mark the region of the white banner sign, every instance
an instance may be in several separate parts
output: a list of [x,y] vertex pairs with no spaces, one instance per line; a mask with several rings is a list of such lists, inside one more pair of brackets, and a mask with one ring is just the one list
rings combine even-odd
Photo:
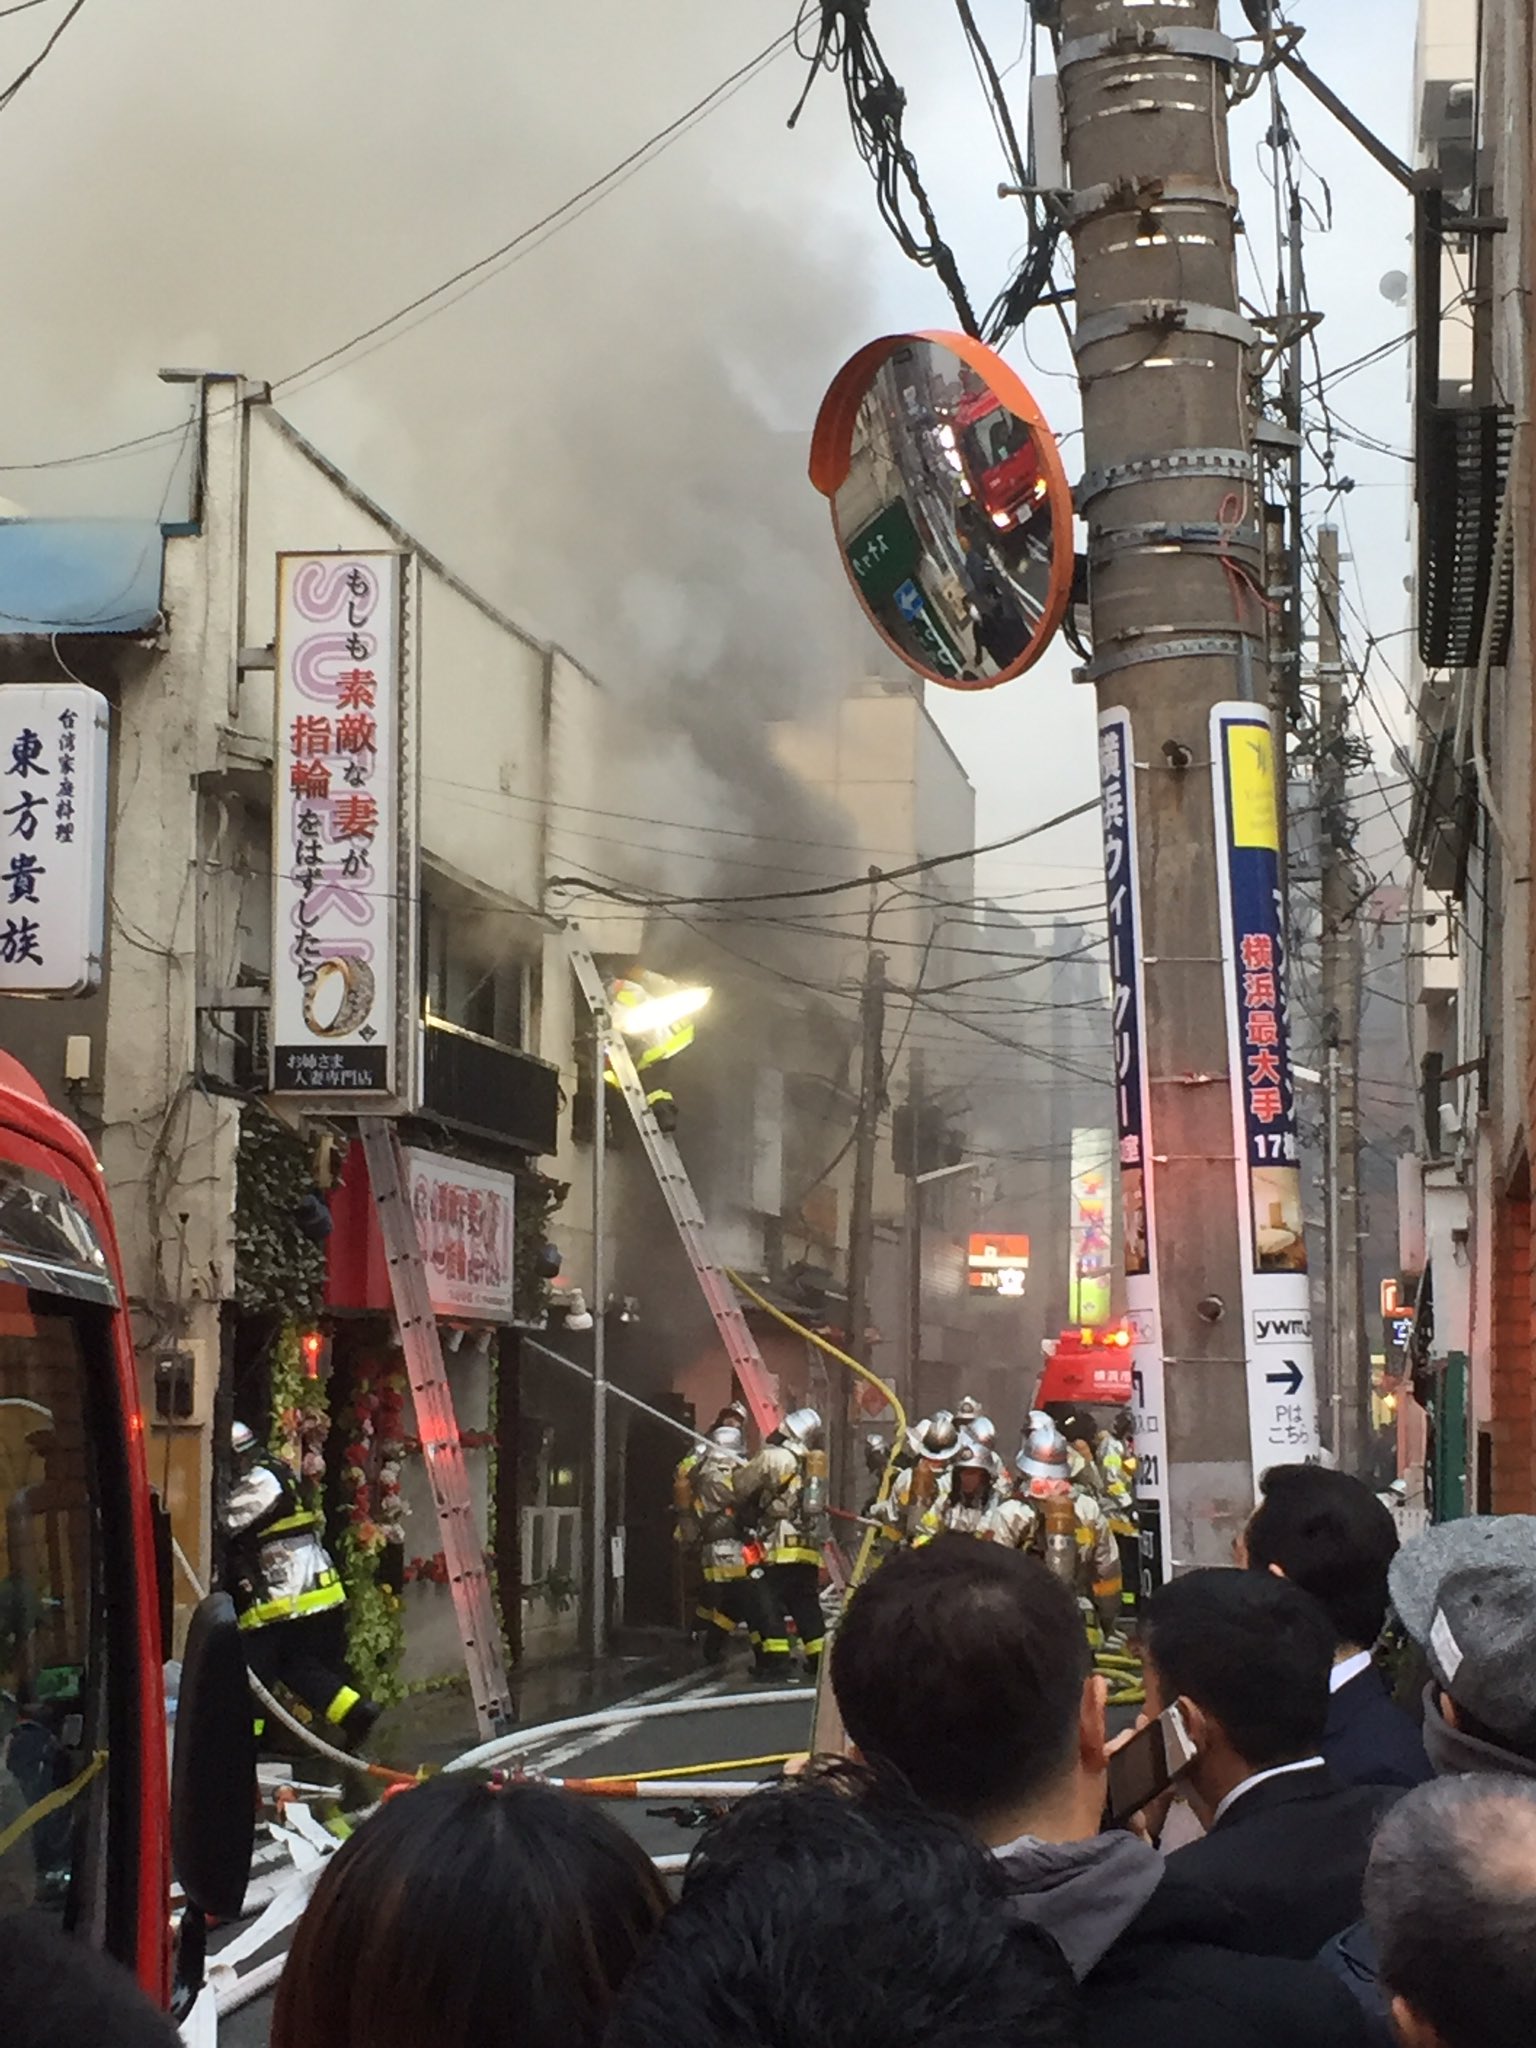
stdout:
[[101,694],[79,683],[0,686],[0,984],[0,993],[73,997],[87,994],[99,985],[103,964],[106,857],[108,819],[109,705]]
[[275,1093],[348,1099],[389,1096],[402,1091],[408,1066],[398,995],[411,885],[408,851],[415,805],[401,799],[407,695],[402,655],[402,555],[381,553],[279,555],[276,645],[272,1086]]
[[432,1305],[439,1315],[503,1322],[512,1320],[514,1305],[513,1232],[515,1178],[434,1153],[407,1149],[405,1155],[411,1207],[425,1262]]

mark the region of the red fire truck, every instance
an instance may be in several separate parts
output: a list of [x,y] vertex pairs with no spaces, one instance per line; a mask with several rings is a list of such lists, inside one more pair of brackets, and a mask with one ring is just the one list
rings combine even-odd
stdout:
[[959,455],[972,493],[994,525],[1003,530],[1026,525],[1049,491],[1032,432],[1025,422],[1006,409],[989,387],[965,395],[955,409],[953,425]]
[[1065,1329],[1048,1349],[1036,1397],[1036,1405],[1057,1404],[1084,1407],[1123,1407],[1131,1404],[1133,1391],[1132,1333],[1124,1324],[1116,1324],[1100,1328],[1090,1327]]
[[[52,1109],[25,1067],[0,1052],[0,1777],[0,1912],[36,1908],[125,1963],[159,2002],[187,2007],[201,1978],[205,1918],[238,1912],[251,1856],[255,1739],[233,1605],[218,1594],[198,1608],[184,1652],[177,1719],[175,1826],[168,1797],[163,1663],[168,1654],[171,1597],[169,1524],[148,1486],[137,1370],[116,1240],[102,1171],[81,1131]],[[172,1857],[187,1903],[178,1950],[169,1912]]]

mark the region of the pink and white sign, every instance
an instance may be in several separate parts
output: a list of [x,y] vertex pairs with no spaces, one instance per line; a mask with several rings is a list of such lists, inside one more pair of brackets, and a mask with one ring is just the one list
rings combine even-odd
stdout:
[[411,1206],[425,1262],[432,1305],[439,1315],[503,1322],[512,1320],[514,1295],[513,1238],[515,1184],[514,1178],[430,1152],[406,1149],[405,1158]]
[[274,920],[271,1084],[275,1093],[348,1099],[400,1096],[408,1052],[401,1012],[402,960],[408,956],[401,904],[408,893],[414,808],[402,788],[407,697],[403,663],[402,601],[404,556],[382,553],[279,555],[275,655]]

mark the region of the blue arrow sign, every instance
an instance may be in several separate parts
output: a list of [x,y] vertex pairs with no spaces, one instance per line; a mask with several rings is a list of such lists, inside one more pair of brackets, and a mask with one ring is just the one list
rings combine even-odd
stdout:
[[911,622],[921,616],[925,608],[923,595],[914,581],[909,579],[899,585],[894,593],[895,602],[903,617]]
[[1299,1393],[1302,1385],[1303,1375],[1300,1367],[1295,1361],[1287,1360],[1283,1371],[1277,1373],[1273,1372],[1266,1374],[1266,1384],[1282,1386],[1288,1398],[1295,1398]]

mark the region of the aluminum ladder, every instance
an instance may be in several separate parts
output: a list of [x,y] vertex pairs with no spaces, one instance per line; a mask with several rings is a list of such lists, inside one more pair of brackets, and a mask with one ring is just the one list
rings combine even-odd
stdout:
[[512,1720],[512,1705],[484,1548],[475,1521],[463,1451],[427,1280],[425,1261],[410,1202],[403,1159],[394,1125],[381,1117],[359,1117],[358,1124],[387,1259],[392,1296],[413,1400],[415,1419],[435,1506],[478,1727],[483,1741],[504,1732]]
[[[591,1013],[599,1043],[626,1103],[695,1276],[760,1432],[765,1437],[777,1427],[782,1417],[773,1385],[729,1278],[713,1253],[704,1216],[675,1143],[661,1129],[647,1101],[647,1093],[622,1034],[615,1030],[606,988],[588,947],[573,937],[568,945],[572,968]],[[601,1059],[593,1082],[597,1093],[594,1114],[604,1114],[606,1080]],[[592,1303],[593,1314],[603,1314],[603,1303]]]

